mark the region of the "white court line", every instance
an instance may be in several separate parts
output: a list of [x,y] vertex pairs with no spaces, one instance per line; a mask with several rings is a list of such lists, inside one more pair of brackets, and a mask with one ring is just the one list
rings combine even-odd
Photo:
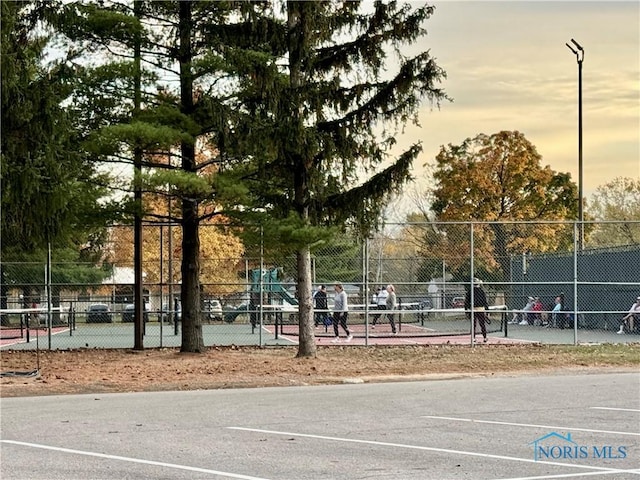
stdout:
[[[288,341],[296,345],[298,344],[298,341],[294,339],[290,338],[285,334],[278,334],[278,339],[280,339]],[[275,335],[275,332],[271,330],[266,326],[262,326],[263,330],[267,333],[271,335]]]
[[640,409],[621,408],[609,407],[589,407],[592,409],[604,410],[621,411],[636,412],[640,412]]
[[586,469],[612,473],[628,473],[630,470],[574,464],[536,460],[525,458],[483,453],[431,447],[366,440],[318,435],[268,430],[242,427],[226,427],[227,429],[276,435],[289,436],[353,443],[389,447],[401,448],[450,454],[464,455],[501,460],[506,460],[545,465],[550,465],[574,468]]
[[0,440],[1,443],[17,445],[80,455],[128,462],[162,467],[195,472],[217,475],[229,478],[247,480],[269,480],[264,478],[226,472],[202,468],[148,460],[91,452],[45,445],[18,441],[6,440]]
[[444,420],[464,422],[474,423],[491,424],[513,426],[517,426],[539,428],[569,431],[581,431],[595,433],[603,433],[621,435],[640,436],[640,433],[602,430],[560,426],[556,426],[532,424],[528,424],[498,421],[480,420],[468,418],[449,417],[439,416],[421,416],[421,418]]

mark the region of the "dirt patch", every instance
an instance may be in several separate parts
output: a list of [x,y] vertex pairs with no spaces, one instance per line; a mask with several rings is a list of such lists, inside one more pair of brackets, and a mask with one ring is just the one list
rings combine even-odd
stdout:
[[[640,344],[626,345],[570,346],[508,345],[479,346],[475,348],[456,346],[349,347],[343,346],[319,347],[317,358],[296,358],[297,348],[222,347],[210,349],[204,354],[185,354],[176,349],[153,349],[141,351],[88,349],[50,352],[3,351],[0,356],[0,396],[7,397],[62,394],[207,389],[266,386],[308,385],[359,381],[390,381],[448,377],[462,375],[485,375],[534,372],[548,372],[584,370],[610,371],[632,369],[637,370],[640,365]],[[17,375],[38,370],[33,376]]]

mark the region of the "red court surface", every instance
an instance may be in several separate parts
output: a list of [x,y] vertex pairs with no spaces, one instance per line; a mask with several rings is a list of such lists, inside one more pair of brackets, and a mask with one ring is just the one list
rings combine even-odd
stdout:
[[[332,325],[325,328],[321,326],[315,329],[316,340],[319,345],[424,345],[432,344],[437,345],[449,344],[454,345],[471,345],[471,337],[469,333],[455,333],[439,332],[414,324],[403,324],[396,335],[392,333],[389,324],[378,324],[374,329],[369,324],[368,329],[362,324],[357,324],[348,327],[353,337],[349,342],[343,329],[339,329],[340,340],[336,343]],[[488,332],[487,344],[524,344],[537,342],[504,337],[502,332]],[[288,340],[294,343],[298,343],[298,325],[285,325],[278,328],[279,332],[279,338]],[[476,344],[485,344],[479,330],[476,334]],[[265,328],[269,334],[274,334],[273,325]]]
[[[471,339],[468,331],[439,331],[414,323],[404,323],[398,330],[398,334],[393,336],[389,323],[379,324],[373,329],[371,325],[357,324],[348,326],[353,337],[349,342],[344,331],[340,329],[340,341],[336,343],[332,326],[327,327],[321,326],[314,330],[317,344],[329,346],[412,345],[471,345]],[[53,349],[82,348],[88,344],[102,348],[129,348],[133,341],[133,325],[113,325],[97,329],[77,329],[70,338],[68,327],[53,327],[51,334],[56,337]],[[205,341],[207,345],[238,344],[249,345],[258,343],[257,335],[253,334],[249,325],[218,325],[208,327]],[[296,345],[299,341],[298,326],[294,324],[278,325],[277,332],[274,325],[263,325],[262,332],[268,337],[267,344],[287,344]],[[0,348],[9,349],[26,347],[27,339],[27,329],[11,328],[3,328],[0,333]],[[487,344],[516,344],[539,343],[535,341],[504,337],[504,333],[496,329],[488,332]],[[36,348],[39,342],[40,348],[46,348],[49,334],[46,328],[30,328],[29,333],[29,348]],[[179,346],[180,336],[176,336],[167,329],[171,335],[163,335],[164,346]],[[151,348],[158,332],[152,329],[147,345]],[[482,336],[478,330],[475,339],[475,345],[485,345]]]
[[[48,328],[30,328],[27,332],[27,329],[13,328],[2,328],[0,331],[0,347],[8,346],[26,342],[27,336],[29,336],[32,342],[38,339],[47,338],[48,334]],[[52,327],[52,334],[58,334],[62,332],[68,331],[68,327]]]

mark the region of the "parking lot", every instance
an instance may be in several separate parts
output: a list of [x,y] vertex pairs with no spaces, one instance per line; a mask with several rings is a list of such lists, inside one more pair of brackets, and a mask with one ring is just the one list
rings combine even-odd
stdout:
[[398,383],[332,385],[328,386],[122,394],[98,394],[58,397],[2,398],[2,463],[0,470],[2,479],[121,479],[125,478],[220,479],[343,479],[382,478],[430,480],[471,479],[613,478],[626,480],[640,478],[640,384],[637,372],[607,374],[506,376]]

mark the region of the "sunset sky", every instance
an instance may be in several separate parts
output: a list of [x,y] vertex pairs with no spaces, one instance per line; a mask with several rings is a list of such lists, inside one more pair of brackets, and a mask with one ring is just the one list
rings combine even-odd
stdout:
[[480,133],[492,134],[502,130],[519,130],[534,144],[543,158],[542,163],[557,171],[569,172],[578,183],[578,69],[576,57],[565,45],[572,37],[585,48],[582,83],[583,99],[583,147],[584,193],[587,200],[597,187],[619,176],[640,178],[640,7],[638,2],[520,2],[448,1],[437,1],[435,14],[427,23],[428,35],[415,48],[421,50],[429,49],[448,76],[443,85],[454,103],[443,103],[440,110],[425,107],[421,115],[421,127],[408,128],[404,138],[407,143],[420,139],[425,151],[415,163],[415,174],[421,185],[429,185],[423,164],[432,163],[442,144],[457,144]]

